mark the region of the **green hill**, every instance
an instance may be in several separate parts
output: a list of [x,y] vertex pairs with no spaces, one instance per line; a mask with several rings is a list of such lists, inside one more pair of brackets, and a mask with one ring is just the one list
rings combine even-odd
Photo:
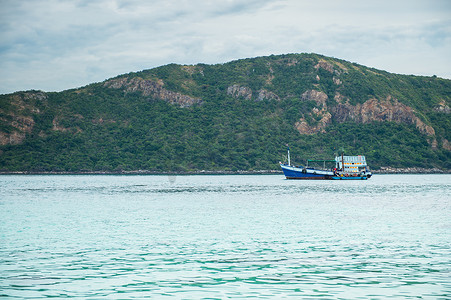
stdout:
[[0,96],[0,171],[117,171],[146,170],[150,171],[247,170],[263,170],[278,169],[278,163],[285,156],[286,144],[290,145],[294,163],[302,163],[308,158],[329,159],[342,148],[349,155],[365,154],[370,165],[376,169],[384,166],[397,167],[415,167],[451,169],[451,120],[450,115],[451,81],[447,79],[393,74],[337,59],[313,54],[290,54],[239,60],[215,65],[202,64],[186,66],[172,64],[136,73],[131,73],[76,89],[49,93],[38,91],[18,92]]

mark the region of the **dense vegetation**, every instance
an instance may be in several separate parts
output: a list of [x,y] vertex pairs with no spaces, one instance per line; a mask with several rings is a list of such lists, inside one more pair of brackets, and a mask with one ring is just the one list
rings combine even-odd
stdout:
[[[0,171],[111,171],[134,170],[166,171],[227,170],[261,170],[278,169],[278,162],[284,159],[287,143],[291,146],[292,160],[300,164],[308,158],[329,159],[337,152],[343,150],[350,155],[363,154],[374,169],[382,166],[403,167],[435,167],[451,169],[451,152],[442,145],[451,140],[451,120],[449,114],[437,111],[436,107],[442,102],[449,106],[451,99],[451,82],[445,79],[392,74],[343,61],[312,54],[293,54],[240,60],[220,65],[179,66],[174,64],[140,72],[123,75],[117,78],[135,78],[164,81],[164,89],[201,99],[202,103],[184,107],[150,96],[144,96],[141,91],[125,92],[124,88],[108,88],[102,83],[96,83],[82,88],[55,93],[46,93],[46,99],[24,97],[28,92],[0,96],[0,131],[7,135],[15,130],[14,117],[19,114],[32,117],[35,123],[21,143],[0,146]],[[301,101],[300,96],[309,88],[321,91],[328,95],[328,108],[335,106],[334,96],[338,92],[349,99],[352,105],[360,104],[372,98],[383,99],[390,95],[414,109],[421,120],[435,129],[435,136],[422,135],[413,124],[386,122],[372,122],[364,124],[352,122],[339,123],[333,119],[323,132],[311,135],[301,135],[293,125],[317,104],[313,101]],[[227,94],[227,88],[234,84],[247,87],[254,91],[264,89],[278,95],[281,99],[248,100]],[[320,60],[331,63],[334,67],[333,71],[316,67]],[[19,95],[26,104],[24,108],[14,103]],[[313,118],[308,121],[313,124],[318,121]],[[435,138],[436,146],[431,146]]]

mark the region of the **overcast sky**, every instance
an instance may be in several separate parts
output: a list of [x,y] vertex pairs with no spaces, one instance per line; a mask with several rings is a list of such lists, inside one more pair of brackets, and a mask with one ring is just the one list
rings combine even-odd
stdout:
[[31,89],[50,91],[59,91],[101,81],[125,73],[147,69],[171,63],[188,64],[206,63],[210,64],[221,63],[236,59],[287,53],[317,53],[396,73],[435,76],[451,79],[451,0],[445,0],[270,0],[150,0],[146,1],[130,0],[0,0],[0,94]]

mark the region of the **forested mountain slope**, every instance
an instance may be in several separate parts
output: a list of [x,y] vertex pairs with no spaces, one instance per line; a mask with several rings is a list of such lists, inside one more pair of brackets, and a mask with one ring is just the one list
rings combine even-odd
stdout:
[[278,163],[285,156],[286,144],[290,144],[293,162],[300,164],[308,158],[329,159],[337,152],[343,150],[350,155],[364,154],[372,167],[415,167],[451,169],[451,120],[450,115],[451,81],[447,79],[393,74],[337,59],[314,54],[290,54],[239,60],[215,65],[202,64],[186,66],[172,64],[140,72],[131,73],[76,89],[49,93],[38,91],[19,92],[0,96],[0,171],[99,171],[146,170],[151,171],[246,170],[263,170],[278,169]]

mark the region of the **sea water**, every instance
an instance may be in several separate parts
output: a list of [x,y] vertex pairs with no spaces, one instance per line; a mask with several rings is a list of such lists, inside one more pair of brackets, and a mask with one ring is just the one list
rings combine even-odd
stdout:
[[0,298],[32,298],[58,297],[129,299],[133,298],[216,299],[234,298],[293,299],[359,299],[414,298],[451,299],[451,175],[376,175],[367,181],[289,181],[281,175],[177,176],[52,176],[5,176],[0,176]]

